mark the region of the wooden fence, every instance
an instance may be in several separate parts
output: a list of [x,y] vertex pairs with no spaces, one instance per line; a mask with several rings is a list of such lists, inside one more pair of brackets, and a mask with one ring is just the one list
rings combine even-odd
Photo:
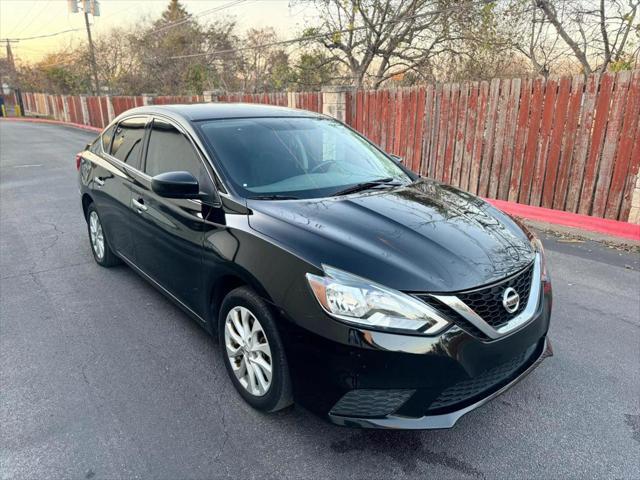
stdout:
[[413,170],[482,196],[614,219],[628,219],[640,159],[640,71],[590,76],[585,84],[583,75],[556,79],[495,79],[491,82],[469,82],[393,90],[361,91],[347,95],[347,122],[389,152],[402,156]]
[[[490,82],[469,82],[372,91],[346,91],[344,109],[347,123],[389,152],[403,157],[410,169],[483,196],[619,220],[629,219],[640,161],[640,70],[591,76],[586,80],[581,76],[552,79],[495,79]],[[323,112],[323,94],[319,92],[281,92],[265,94],[226,93],[213,98],[193,96],[82,97],[27,93],[24,98],[26,112],[47,115],[62,120],[104,127],[115,116],[128,109],[145,104],[194,103],[207,100],[231,102],[260,103],[292,107]]]

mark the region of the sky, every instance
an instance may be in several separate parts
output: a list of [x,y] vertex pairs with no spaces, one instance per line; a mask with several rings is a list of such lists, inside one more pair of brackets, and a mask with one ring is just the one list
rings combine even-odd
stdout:
[[[12,44],[12,50],[16,61],[33,62],[41,58],[48,52],[73,42],[77,43],[86,39],[86,33],[83,13],[68,13],[67,0],[0,0],[0,39],[11,38],[23,38],[73,29],[79,30],[54,37],[22,41]],[[234,4],[218,12],[204,15],[197,18],[202,21],[211,20],[225,16],[235,17],[240,32],[253,28],[272,26],[282,39],[292,38],[298,35],[307,21],[313,18],[313,6],[287,0],[245,0],[240,3],[230,0],[181,0],[188,11],[194,15],[213,8]],[[100,16],[93,18],[92,34],[97,35],[117,26],[133,26],[144,17],[158,18],[170,0],[100,0]],[[5,50],[3,41],[1,57]]]

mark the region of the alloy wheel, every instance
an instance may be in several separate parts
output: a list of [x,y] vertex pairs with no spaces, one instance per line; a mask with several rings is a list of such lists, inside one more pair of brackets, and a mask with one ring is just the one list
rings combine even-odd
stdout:
[[89,218],[89,225],[90,237],[93,250],[98,259],[101,260],[103,259],[105,252],[104,236],[102,228],[99,217],[95,211],[91,211]]
[[255,396],[262,396],[267,393],[272,381],[273,366],[271,350],[264,329],[253,313],[245,307],[237,306],[230,310],[226,317],[224,331],[226,352],[233,371],[240,384],[251,394]]

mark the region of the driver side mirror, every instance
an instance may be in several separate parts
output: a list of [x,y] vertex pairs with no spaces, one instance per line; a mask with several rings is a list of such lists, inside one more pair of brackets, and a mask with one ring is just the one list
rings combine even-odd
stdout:
[[200,198],[199,184],[197,179],[190,173],[185,171],[174,171],[159,174],[153,177],[151,181],[151,189],[157,194],[162,197],[180,199],[193,199]]
[[402,157],[393,154],[389,154],[392,160],[399,164],[402,164],[404,160]]

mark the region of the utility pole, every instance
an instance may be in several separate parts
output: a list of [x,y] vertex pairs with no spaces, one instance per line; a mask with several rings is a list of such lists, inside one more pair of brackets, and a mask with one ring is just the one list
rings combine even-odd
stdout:
[[88,37],[88,41],[90,50],[90,56],[95,85],[95,95],[99,95],[100,93],[99,78],[98,80],[97,67],[95,57],[94,47],[91,35],[90,22],[89,24],[88,12],[84,8],[84,15],[86,28]]
[[9,73],[10,85],[13,90],[17,108],[16,115],[22,115],[24,111],[23,103],[20,89],[18,86],[18,80],[16,71],[14,58],[11,47],[11,43],[17,42],[17,40],[6,39],[6,53],[7,61],[9,69]]
[[[90,60],[94,82],[94,91],[95,95],[100,95],[100,88],[96,62],[94,45],[92,39],[89,18],[89,12],[95,17],[100,15],[98,0],[81,0],[82,7],[88,39],[90,54]],[[78,0],[67,0],[69,12],[72,13],[78,13]]]

